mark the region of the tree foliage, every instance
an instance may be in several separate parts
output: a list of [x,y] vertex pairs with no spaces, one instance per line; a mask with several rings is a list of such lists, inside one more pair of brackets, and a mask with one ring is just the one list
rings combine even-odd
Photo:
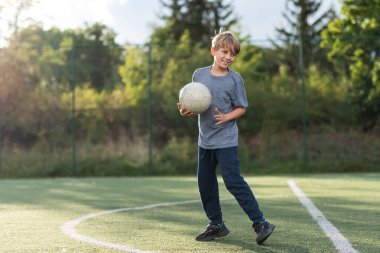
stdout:
[[303,53],[304,65],[306,69],[311,63],[318,64],[321,68],[328,66],[327,61],[325,56],[326,54],[320,46],[321,37],[320,37],[321,33],[326,27],[329,22],[334,19],[336,15],[334,10],[331,8],[318,16],[322,2],[321,0],[288,0],[286,4],[285,12],[282,13],[287,23],[286,27],[276,28],[281,44],[274,43],[282,54],[282,58],[281,61],[290,67],[293,73],[298,71],[299,67],[299,38],[302,37],[303,41]]
[[350,79],[350,95],[352,103],[359,111],[358,120],[365,129],[370,130],[379,122],[380,108],[380,45],[379,41],[380,33],[380,1],[360,0],[348,0],[343,2],[341,13],[341,17],[330,23],[327,29],[323,33],[323,45],[330,49],[329,54],[330,59],[337,61],[342,60],[348,63],[348,68]]
[[28,77],[27,85],[35,87],[44,87],[50,90],[62,90],[65,86],[67,87],[69,73],[66,68],[67,60],[66,55],[69,49],[61,44],[64,39],[64,35],[58,28],[52,28],[48,30],[44,30],[42,27],[35,25],[31,25],[21,30],[16,34],[13,35],[9,40],[10,45],[7,52],[20,62],[21,64],[14,69],[15,72],[26,72]]
[[140,48],[126,48],[125,55],[124,64],[119,67],[119,73],[122,79],[123,84],[125,90],[128,95],[129,106],[135,107],[145,102],[147,98],[146,93],[147,85],[148,63],[148,59],[146,51]]
[[73,47],[70,57],[74,56],[76,78],[79,83],[89,82],[92,87],[99,91],[106,89],[111,89],[120,82],[120,77],[118,74],[118,67],[121,63],[121,57],[122,49],[115,41],[116,34],[113,30],[101,23],[95,23],[83,29],[71,30],[66,32],[68,37],[72,39]]
[[82,84],[89,83],[89,85],[99,91],[105,89],[111,89],[120,83],[120,77],[118,73],[118,68],[122,61],[121,56],[122,50],[115,41],[115,34],[111,29],[100,23],[96,23],[83,29],[79,28],[62,31],[57,28],[52,28],[45,31],[40,25],[31,25],[13,34],[9,39],[9,50],[15,57],[29,66],[27,71],[29,75],[31,85],[48,88],[50,90],[67,90],[70,86],[71,81],[74,77],[76,83]]
[[190,39],[197,42],[208,41],[211,36],[218,32],[221,28],[228,29],[237,22],[236,17],[233,17],[233,5],[222,0],[216,0],[212,1],[208,0],[160,0],[161,4],[169,13],[160,17],[165,23],[164,27],[159,28],[153,35],[153,38],[156,34],[160,39],[179,41],[184,31],[188,30],[190,34]]

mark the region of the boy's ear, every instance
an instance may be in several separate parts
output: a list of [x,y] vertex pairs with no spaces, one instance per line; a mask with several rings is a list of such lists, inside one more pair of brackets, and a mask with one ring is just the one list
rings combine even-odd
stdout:
[[212,55],[214,55],[216,51],[217,50],[213,47],[212,46],[210,50]]

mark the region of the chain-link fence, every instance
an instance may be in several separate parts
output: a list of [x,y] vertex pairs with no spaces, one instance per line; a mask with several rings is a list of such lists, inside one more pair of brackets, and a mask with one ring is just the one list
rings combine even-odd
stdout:
[[[193,71],[197,68],[213,64],[208,43],[181,42],[175,43],[150,43],[146,45],[111,48],[106,46],[90,47],[83,45],[60,46],[55,48],[39,47],[1,49],[0,96],[0,174],[2,178],[19,177],[153,175],[195,174],[197,159],[197,118],[184,118],[180,116],[176,105],[180,88],[191,80]],[[251,41],[242,43],[242,50],[232,68],[241,74],[245,83],[249,104],[246,114],[238,121],[240,132],[239,148],[242,170],[247,173],[288,173],[311,172],[369,171],[380,171],[380,148],[379,117],[370,105],[364,114],[366,102],[361,104],[357,100],[361,91],[356,82],[366,79],[354,79],[348,62],[342,58],[332,62],[318,54],[311,54],[303,49],[303,40],[298,40],[298,44],[280,49],[275,47],[271,41],[265,41],[265,46]],[[111,55],[117,51],[118,58],[111,63]],[[363,114],[370,124],[370,128],[362,119]],[[377,85],[377,79],[368,82]],[[378,64],[378,60],[374,59],[372,65]]]

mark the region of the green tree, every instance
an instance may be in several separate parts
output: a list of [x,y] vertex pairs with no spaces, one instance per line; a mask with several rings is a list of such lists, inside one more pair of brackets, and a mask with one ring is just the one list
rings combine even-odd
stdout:
[[348,71],[351,81],[349,91],[351,102],[359,111],[358,120],[365,130],[371,130],[379,123],[380,107],[380,46],[379,42],[380,34],[380,1],[364,0],[345,0],[341,10],[342,15],[328,26],[327,30],[323,32],[323,46],[329,49],[329,58],[335,61],[342,60],[348,63]]
[[125,91],[128,97],[129,105],[135,107],[140,106],[145,102],[147,98],[146,93],[147,83],[148,65],[147,52],[141,48],[135,47],[127,48],[126,47],[125,54],[124,64],[119,67],[119,73],[122,79]]
[[326,51],[320,47],[321,33],[326,27],[328,23],[336,17],[335,11],[331,8],[317,17],[316,16],[320,9],[322,1],[320,0],[290,0],[286,2],[286,10],[283,15],[287,23],[287,28],[275,28],[279,36],[280,43],[274,41],[274,44],[278,49],[281,56],[281,61],[290,67],[290,71],[293,73],[297,73],[299,66],[299,36],[302,36],[303,42],[303,55],[305,69],[312,63],[315,63],[322,67],[328,66],[328,62],[326,56]]
[[116,35],[111,29],[100,23],[96,23],[83,29],[81,28],[62,31],[56,28],[45,30],[40,25],[32,25],[22,29],[12,35],[9,39],[9,49],[13,50],[15,57],[28,63],[29,67],[29,75],[34,86],[46,87],[50,89],[63,90],[70,88],[71,73],[70,71],[74,70],[76,85],[90,84],[91,87],[99,91],[106,89],[111,89],[119,84],[121,79],[118,73],[118,68],[122,61],[122,50],[115,40]]
[[[68,54],[69,61],[67,63],[69,69],[73,67],[71,64],[75,64],[75,78],[77,83],[90,83],[90,86],[99,91],[106,89],[111,89],[120,82],[120,77],[118,73],[118,68],[122,61],[122,49],[115,41],[116,35],[114,31],[103,24],[99,23],[95,23],[83,29],[68,30],[64,32],[66,37],[72,39],[72,48]],[[69,58],[75,56],[74,60]]]
[[[58,132],[63,133],[67,122],[68,115],[65,110],[61,105],[58,98],[50,93],[46,92],[37,92],[37,88],[34,71],[39,70],[30,63],[20,56],[23,54],[15,54],[16,49],[10,48],[0,50],[0,120],[5,122],[3,129],[5,141],[25,147],[33,146],[38,140],[42,140],[52,148],[54,140],[67,140],[64,133],[61,139],[56,135]],[[28,52],[37,52],[33,48],[29,48]]]
[[164,27],[159,28],[153,33],[153,37],[158,37],[165,40],[173,40],[178,41],[181,37],[183,32],[187,29],[190,33],[190,39],[197,42],[206,41],[208,47],[208,41],[210,37],[221,29],[221,28],[228,29],[237,22],[237,18],[233,16],[233,9],[232,4],[227,3],[223,0],[216,0],[212,1],[208,0],[160,0],[163,7],[169,10],[169,14],[160,17],[165,23]]
[[27,82],[24,84],[34,88],[41,87],[48,88],[51,90],[61,90],[63,85],[67,82],[66,60],[66,53],[68,48],[61,47],[60,44],[63,39],[63,35],[57,28],[53,28],[46,31],[41,27],[37,25],[32,25],[19,30],[17,34],[13,34],[9,39],[9,45],[7,49],[8,54],[12,55],[13,59],[18,61],[20,63],[13,71],[21,73],[24,73]]

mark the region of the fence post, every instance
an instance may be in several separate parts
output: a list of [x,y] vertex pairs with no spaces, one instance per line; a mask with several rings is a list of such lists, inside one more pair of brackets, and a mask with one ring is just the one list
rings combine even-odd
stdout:
[[75,69],[75,45],[73,45],[71,52],[70,59],[71,57],[70,65],[71,83],[72,101],[71,116],[71,120],[72,140],[72,176],[76,177],[76,134],[77,136],[76,129],[76,98]]
[[147,114],[148,134],[148,167],[149,171],[152,171],[153,162],[152,161],[152,109],[152,97],[151,93],[152,77],[152,46],[153,46],[152,42],[149,42],[148,47],[148,63],[147,84]]
[[308,137],[307,118],[307,114],[305,84],[304,62],[303,47],[303,38],[301,34],[299,36],[299,60],[301,84],[302,107],[303,123],[303,168],[305,172],[309,172],[308,163]]

